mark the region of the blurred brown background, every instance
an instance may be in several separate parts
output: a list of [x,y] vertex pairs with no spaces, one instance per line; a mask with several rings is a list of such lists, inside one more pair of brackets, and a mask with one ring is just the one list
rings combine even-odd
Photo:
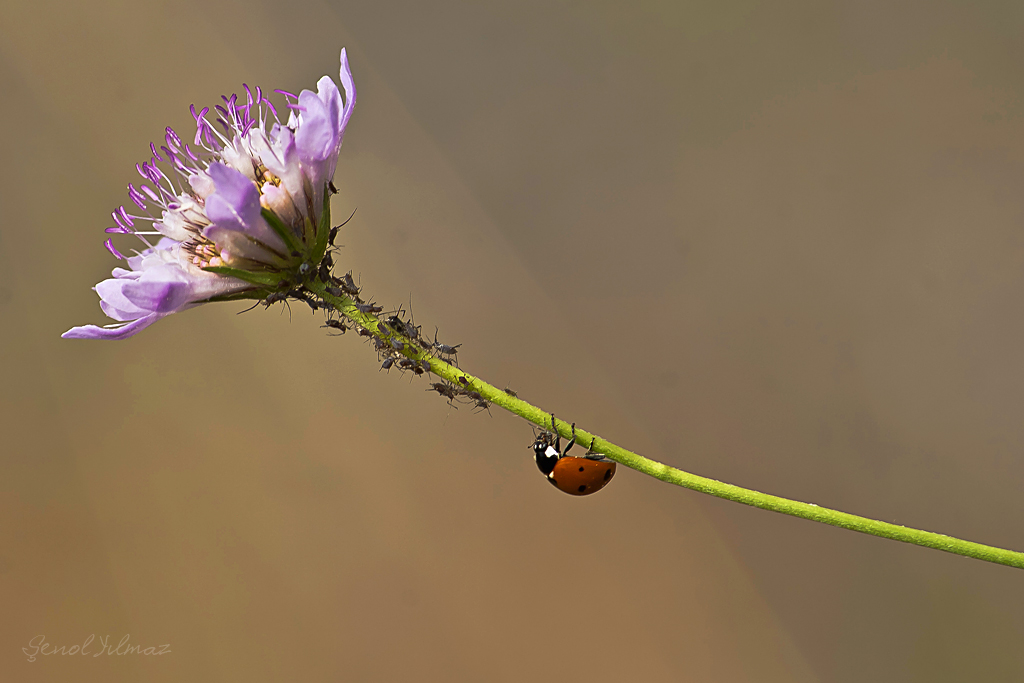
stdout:
[[[304,306],[235,315],[241,304],[213,305],[168,318],[128,342],[61,341],[70,325],[105,322],[90,288],[116,264],[102,246],[103,229],[165,124],[191,132],[188,103],[207,104],[247,83],[296,91],[337,70],[338,49],[347,45],[360,97],[336,173],[335,216],[359,210],[342,235],[341,268],[353,268],[379,303],[412,302],[417,322],[459,344],[464,367],[621,444],[698,474],[882,519],[1024,550],[1024,239],[1024,10],[1016,3],[628,3],[217,2],[93,3],[5,0],[0,21],[2,402],[0,420],[0,679],[7,681],[986,681],[1024,681],[1024,573],[708,499],[623,469],[606,492],[576,500],[546,485],[530,460],[531,431],[519,418],[451,410],[418,379],[379,375],[372,351],[352,335],[329,339]],[[41,657],[30,664],[20,650],[36,635],[69,647],[94,634],[145,646],[171,644],[168,656]]]

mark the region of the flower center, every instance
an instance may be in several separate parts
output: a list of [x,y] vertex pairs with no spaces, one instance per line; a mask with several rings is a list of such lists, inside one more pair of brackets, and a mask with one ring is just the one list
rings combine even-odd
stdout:
[[281,178],[277,176],[260,163],[261,164],[256,164],[256,177],[263,179],[265,183],[268,183],[279,187],[282,182]]
[[189,255],[191,263],[200,268],[205,268],[209,266],[223,266],[224,262],[219,251],[214,243],[207,238],[197,234],[196,237],[182,244],[181,248],[183,252]]

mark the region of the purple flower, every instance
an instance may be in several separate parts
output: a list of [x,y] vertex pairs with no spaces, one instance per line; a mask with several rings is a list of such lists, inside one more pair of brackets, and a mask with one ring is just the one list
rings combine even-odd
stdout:
[[[61,335],[66,338],[125,339],[163,317],[209,301],[232,299],[260,299],[301,285],[314,271],[326,252],[329,227],[329,196],[334,190],[332,180],[344,132],[357,98],[345,49],[341,51],[340,80],[344,97],[332,79],[325,76],[318,81],[316,94],[305,89],[297,96],[278,90],[287,100],[288,118],[282,122],[274,105],[258,86],[253,92],[247,85],[244,104],[235,94],[216,107],[216,127],[205,118],[211,109],[191,110],[198,126],[191,146],[167,127],[163,146],[150,145],[152,159],[135,167],[146,182],[128,185],[129,198],[144,214],[131,214],[122,206],[112,214],[115,225],[107,233],[135,235],[145,246],[126,259],[108,238],[105,246],[117,258],[126,260],[130,269],[117,268],[95,287],[103,312],[118,323],[102,327],[91,325],[75,327]],[[152,230],[139,230],[137,224],[148,224]]]

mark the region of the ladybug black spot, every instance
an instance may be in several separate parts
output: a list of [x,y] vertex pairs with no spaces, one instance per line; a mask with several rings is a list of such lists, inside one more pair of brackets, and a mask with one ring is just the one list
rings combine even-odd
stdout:
[[604,481],[608,481],[611,477],[612,476],[612,472],[611,468],[610,468],[606,470],[604,477]]
[[586,485],[581,485],[578,487],[578,491],[581,493],[583,493],[586,489],[587,488]]
[[584,471],[584,467],[580,466],[582,467],[579,467],[579,472],[583,472]]

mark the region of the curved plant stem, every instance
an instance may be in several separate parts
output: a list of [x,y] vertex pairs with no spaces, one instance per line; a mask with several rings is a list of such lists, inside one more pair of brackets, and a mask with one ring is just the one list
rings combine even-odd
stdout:
[[[579,444],[591,445],[594,450],[621,464],[671,484],[747,505],[890,539],[932,548],[977,559],[1024,569],[1024,553],[993,547],[948,536],[875,520],[747,489],[688,473],[647,458],[618,446],[577,426],[576,435]],[[553,422],[550,414],[440,359],[434,357],[406,338],[392,333],[389,338],[397,337],[406,342],[404,354],[414,360],[428,359],[432,373],[454,384],[479,393],[483,398],[547,430]],[[332,296],[319,281],[307,286],[351,321],[379,336],[379,318],[361,313],[349,298]],[[570,425],[562,420],[555,420],[555,427],[562,437],[570,438]]]

